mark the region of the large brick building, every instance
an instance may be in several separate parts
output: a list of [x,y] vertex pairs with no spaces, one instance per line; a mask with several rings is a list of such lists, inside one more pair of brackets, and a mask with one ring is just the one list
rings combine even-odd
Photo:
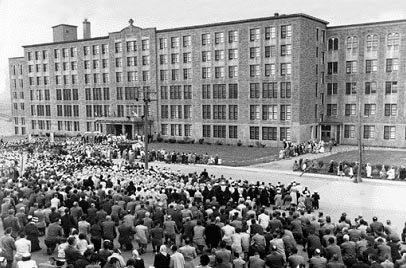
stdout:
[[[167,139],[201,139],[212,142],[254,144],[258,143],[278,147],[284,139],[302,143],[312,138],[335,139],[340,143],[357,144],[359,109],[362,114],[364,143],[383,146],[405,146],[405,96],[402,90],[405,86],[405,60],[406,20],[333,27],[327,27],[327,22],[304,14],[276,15],[271,17],[160,30],[153,28],[144,29],[134,26],[132,19],[129,26],[103,37],[90,38],[90,21],[83,21],[83,39],[78,39],[76,26],[62,24],[53,27],[53,43],[24,46],[24,57],[9,59],[13,116],[16,134],[43,134],[76,135],[80,133],[96,131],[118,135],[124,133],[130,137],[143,133],[144,120],[147,124],[149,133]],[[149,105],[147,120],[143,117],[145,100]]]

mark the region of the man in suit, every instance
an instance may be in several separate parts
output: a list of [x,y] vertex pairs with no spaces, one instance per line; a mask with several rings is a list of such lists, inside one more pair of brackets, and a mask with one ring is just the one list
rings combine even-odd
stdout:
[[314,254],[312,258],[309,261],[309,268],[326,268],[327,264],[327,262],[326,258],[322,257],[321,256],[321,252],[318,248],[314,250]]

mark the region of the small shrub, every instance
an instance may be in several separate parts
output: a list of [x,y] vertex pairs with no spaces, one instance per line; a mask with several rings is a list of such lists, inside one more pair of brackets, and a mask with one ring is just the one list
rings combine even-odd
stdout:
[[163,142],[164,139],[160,136],[157,137],[157,142]]
[[176,139],[174,138],[170,138],[169,141],[169,143],[176,143]]
[[320,160],[318,163],[318,167],[321,169],[324,165],[324,162]]
[[204,142],[204,138],[201,138],[198,140],[199,144],[203,144]]
[[211,142],[206,142],[205,144],[209,145],[213,144]]
[[218,145],[222,145],[224,144],[220,141],[216,141],[215,144]]
[[255,146],[251,144],[249,145],[248,146],[248,147],[253,148]]
[[241,140],[238,140],[237,145],[237,146],[241,146],[242,144]]

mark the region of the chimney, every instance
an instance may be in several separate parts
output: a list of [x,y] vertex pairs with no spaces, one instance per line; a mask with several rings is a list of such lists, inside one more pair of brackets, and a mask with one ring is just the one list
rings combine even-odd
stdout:
[[83,39],[90,39],[91,37],[91,25],[87,18],[83,21]]

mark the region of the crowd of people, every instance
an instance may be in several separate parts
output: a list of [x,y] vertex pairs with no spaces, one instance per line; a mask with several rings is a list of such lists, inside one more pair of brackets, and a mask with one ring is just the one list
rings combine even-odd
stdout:
[[[281,150],[279,157],[281,159],[298,156],[310,153],[315,154],[320,153],[324,153],[325,151],[325,142],[322,140],[318,141],[314,139],[308,140],[310,141],[300,143],[296,143],[289,141],[284,140],[283,143],[283,150]],[[334,140],[330,140],[327,145],[328,145],[328,149],[330,153],[331,152],[334,144]]]
[[[399,242],[406,237],[404,231],[401,238],[389,221],[384,225],[376,218],[369,224],[361,217],[351,221],[344,212],[338,223],[333,223],[330,217],[318,211],[320,196],[294,180],[285,186],[279,182],[267,183],[228,179],[211,175],[205,170],[188,174],[156,167],[146,170],[138,162],[123,158],[119,148],[110,143],[84,144],[79,139],[58,144],[58,154],[44,141],[18,146],[21,150],[30,145],[29,153],[3,147],[0,155],[8,169],[15,171],[2,174],[0,185],[1,218],[5,234],[0,237],[0,255],[9,267],[74,267],[80,268],[111,267],[144,268],[146,264],[141,256],[147,252],[155,252],[153,266],[157,268],[193,268],[195,259],[199,256],[200,267],[226,268],[303,267],[309,264],[310,268],[369,267],[376,268],[406,267],[406,254],[401,255]],[[46,252],[51,257],[47,263],[37,263],[31,254],[37,251]],[[122,251],[130,251],[132,256],[126,260],[123,256]],[[121,157],[112,160],[111,152],[116,150]],[[299,252],[300,247],[306,252],[305,256]]]
[[195,164],[216,165],[222,164],[222,160],[220,159],[218,155],[212,156],[207,153],[203,154],[199,154],[192,152],[187,153],[183,152],[183,153],[172,151],[172,152],[163,149],[159,150],[152,150],[150,153],[150,161],[159,161],[167,163]]

